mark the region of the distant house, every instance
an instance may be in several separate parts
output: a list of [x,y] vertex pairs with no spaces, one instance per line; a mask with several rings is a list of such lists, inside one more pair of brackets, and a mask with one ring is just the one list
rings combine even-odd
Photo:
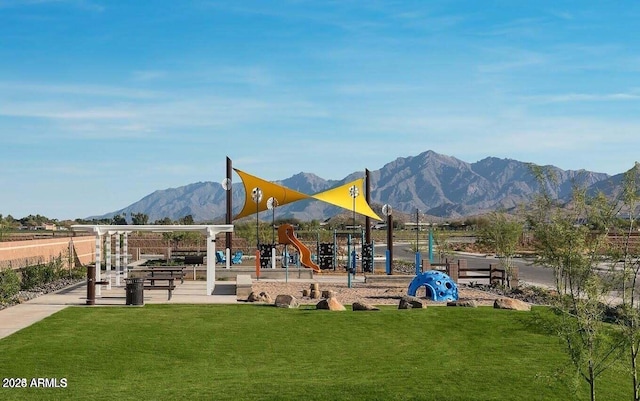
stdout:
[[57,230],[57,226],[55,224],[51,223],[46,223],[37,228],[38,229],[48,231],[55,231]]

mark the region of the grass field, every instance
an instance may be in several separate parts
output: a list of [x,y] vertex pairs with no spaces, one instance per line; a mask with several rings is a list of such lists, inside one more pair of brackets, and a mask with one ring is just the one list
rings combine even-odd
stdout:
[[[67,388],[0,389],[0,399],[108,399],[165,400],[169,399],[252,400],[563,400],[575,399],[571,367],[558,339],[542,331],[530,322],[533,315],[546,312],[543,308],[525,313],[480,308],[476,309],[436,307],[420,310],[400,311],[390,307],[378,312],[332,312],[307,309],[291,310],[252,305],[153,305],[140,308],[68,308],[34,325],[0,341],[0,376],[19,378],[67,378]],[[629,381],[620,368],[606,373],[598,385],[599,400],[629,399]],[[575,395],[579,399],[588,399],[585,385],[581,382]]]

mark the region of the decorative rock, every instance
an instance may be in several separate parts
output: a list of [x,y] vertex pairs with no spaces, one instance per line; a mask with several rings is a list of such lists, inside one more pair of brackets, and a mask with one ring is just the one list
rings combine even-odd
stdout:
[[331,290],[323,290],[322,293],[322,298],[328,299],[329,298],[335,297],[336,295],[335,291]]
[[457,300],[459,301],[455,301],[447,302],[447,306],[462,307],[478,308],[478,304],[476,300]]
[[334,297],[332,298],[322,300],[316,305],[316,309],[319,309],[335,311],[343,311],[347,309]]
[[311,297],[313,299],[319,299],[321,295],[321,292],[317,290],[311,290],[310,298]]
[[380,309],[374,306],[365,303],[359,302],[354,302],[352,305],[352,310],[355,311],[376,311],[380,310]]
[[248,302],[259,302],[266,303],[270,304],[274,302],[270,295],[264,291],[257,294],[254,292],[251,293],[247,299]]
[[310,291],[309,289],[306,289],[302,290],[302,296],[305,297],[309,297],[310,295]]
[[525,302],[518,300],[510,298],[500,298],[495,300],[493,308],[498,309],[502,309],[522,311],[531,311],[531,305]]
[[422,308],[426,308],[426,307],[419,298],[411,296],[406,296],[406,295],[401,298],[401,299],[399,303],[398,309],[411,309],[415,308],[417,309]]
[[319,291],[319,284],[317,283],[311,283],[310,288],[313,291]]
[[298,308],[299,304],[296,298],[290,295],[286,294],[281,294],[276,297],[275,304],[276,307],[285,308]]

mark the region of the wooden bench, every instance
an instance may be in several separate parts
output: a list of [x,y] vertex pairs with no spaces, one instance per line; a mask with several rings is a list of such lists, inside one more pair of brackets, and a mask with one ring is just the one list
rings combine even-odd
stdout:
[[505,285],[506,277],[506,273],[504,269],[491,265],[487,268],[481,267],[470,268],[468,267],[459,269],[458,274],[458,278],[463,279],[483,279],[488,280],[490,285],[493,285],[499,282],[503,286]]
[[184,267],[167,267],[161,266],[163,267],[143,268],[136,268],[131,271],[134,273],[138,272],[142,273],[146,273],[146,277],[161,276],[165,277],[168,276],[175,278],[179,278],[182,284],[184,283],[185,269]]
[[[175,277],[165,277],[156,276],[152,277],[145,277],[144,290],[168,290],[168,300],[171,300],[172,296],[172,292],[176,287],[174,283]],[[167,281],[167,284],[163,285],[157,284],[156,281]]]
[[251,275],[236,275],[236,295],[238,300],[247,300],[252,291],[252,280]]

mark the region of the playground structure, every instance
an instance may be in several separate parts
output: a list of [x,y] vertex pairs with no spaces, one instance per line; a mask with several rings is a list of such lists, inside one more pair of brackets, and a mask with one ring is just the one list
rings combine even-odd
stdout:
[[454,301],[458,300],[458,291],[456,283],[446,274],[440,271],[434,270],[429,270],[420,274],[416,275],[409,285],[407,292],[408,295],[415,296],[420,287],[424,286],[426,290],[426,297],[434,301]]
[[321,271],[320,267],[311,259],[311,252],[308,247],[298,240],[294,232],[294,227],[290,224],[282,224],[278,229],[278,243],[284,245],[290,245],[294,246],[300,255],[300,262],[303,266],[311,269],[317,272]]
[[[238,219],[256,214],[256,272],[259,276],[259,269],[267,267],[271,261],[271,267],[275,269],[276,244],[260,244],[258,231],[259,221],[259,213],[269,209],[275,217],[275,208],[294,202],[307,199],[315,199],[353,212],[355,222],[355,213],[365,216],[367,231],[367,241],[363,240],[364,234],[361,235],[361,256],[366,259],[362,265],[364,271],[373,272],[373,244],[369,241],[370,219],[382,220],[371,208],[369,204],[369,186],[368,170],[365,178],[361,178],[328,190],[310,196],[275,183],[267,181],[237,169],[232,169],[230,161],[227,157],[227,178],[222,185],[227,191],[227,219],[230,220],[231,200],[231,170],[235,171],[241,178],[245,196],[243,208],[233,219]],[[316,259],[310,249],[300,241],[294,233],[292,226],[285,227],[278,231],[279,243],[285,245],[285,250],[282,254],[286,266],[288,266],[288,253],[286,249],[286,245],[292,245],[298,252],[300,264],[317,272],[329,268],[329,262],[330,250],[333,255],[333,269],[335,270],[337,262],[335,255],[342,249],[336,246],[336,236],[332,247],[317,243]],[[355,274],[356,270],[357,253],[350,236],[347,245],[347,270],[349,274]],[[230,252],[229,239],[227,239],[227,253]],[[359,196],[361,192],[366,196]]]

